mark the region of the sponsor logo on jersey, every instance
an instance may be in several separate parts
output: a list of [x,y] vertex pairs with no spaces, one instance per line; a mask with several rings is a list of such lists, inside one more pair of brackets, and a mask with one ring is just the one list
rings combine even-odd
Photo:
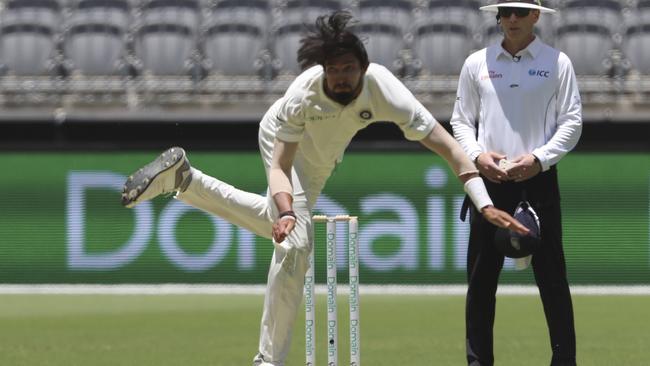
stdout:
[[307,116],[306,119],[310,121],[321,121],[333,119],[337,118],[339,116],[336,114],[323,114],[319,115],[315,115]]
[[483,75],[481,76],[481,80],[494,79],[496,79],[503,78],[503,74],[495,72],[496,71],[490,70],[489,71],[487,75]]

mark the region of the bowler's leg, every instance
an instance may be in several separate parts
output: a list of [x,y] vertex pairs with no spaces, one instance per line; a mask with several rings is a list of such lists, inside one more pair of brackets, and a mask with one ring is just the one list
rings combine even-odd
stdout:
[[123,206],[131,208],[142,202],[156,197],[162,194],[186,190],[190,180],[190,165],[185,152],[181,147],[172,147],[163,152],[155,159],[130,175],[124,185],[121,200]]
[[203,173],[195,168],[191,168],[191,181],[186,190],[177,194],[176,198],[192,206],[221,217],[233,224],[246,229],[262,237],[271,238],[272,228],[271,210],[269,206],[269,198],[261,195],[240,190],[231,185]]
[[293,207],[298,217],[297,224],[294,230],[283,243],[276,244],[268,275],[266,294],[260,332],[259,353],[257,360],[262,360],[274,366],[283,366],[288,354],[291,343],[292,332],[302,299],[304,287],[304,277],[308,267],[308,257],[311,250],[312,238],[311,215],[306,206],[296,202]]

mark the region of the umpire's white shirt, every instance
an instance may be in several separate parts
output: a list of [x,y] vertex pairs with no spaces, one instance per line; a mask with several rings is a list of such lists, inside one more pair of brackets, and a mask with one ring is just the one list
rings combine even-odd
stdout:
[[299,142],[298,151],[293,164],[308,201],[313,204],[337,163],[341,162],[344,152],[354,135],[360,130],[375,122],[382,121],[395,122],[400,128],[408,140],[420,140],[427,136],[437,122],[432,115],[392,73],[383,66],[370,63],[363,79],[363,89],[355,100],[346,106],[340,104],[330,99],[324,92],[324,72],[322,66],[315,66],[303,72],[290,86],[284,96],[274,103],[262,120],[260,126],[260,148],[265,160],[269,161],[272,154],[274,138],[287,142]]
[[483,152],[492,151],[501,153],[512,159],[531,152],[538,158],[545,172],[577,144],[582,129],[581,101],[571,61],[565,54],[543,43],[537,38],[526,48],[513,57],[499,43],[476,52],[467,58],[460,74],[457,96],[451,121],[456,138],[473,161]]

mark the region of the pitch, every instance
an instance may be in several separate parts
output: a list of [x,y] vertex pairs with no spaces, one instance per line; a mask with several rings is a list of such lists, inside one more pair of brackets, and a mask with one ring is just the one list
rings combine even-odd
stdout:
[[[0,365],[63,365],[67,366],[138,365],[249,366],[256,348],[263,297],[255,295],[0,295]],[[361,294],[362,365],[464,365],[464,296],[390,296]],[[585,365],[646,365],[650,335],[647,311],[650,307],[650,296],[596,296],[576,295],[574,299],[578,347],[578,363]],[[497,317],[495,327],[495,347],[496,363],[500,365],[548,365],[550,358],[550,349],[539,296],[505,296],[498,296]],[[325,294],[320,294],[317,300],[317,360],[320,365],[326,364],[325,339]],[[304,365],[304,312],[300,312],[294,334],[292,349],[287,366]],[[339,330],[340,363],[347,364],[347,331]],[[338,300],[341,310],[347,306],[346,298],[341,295]],[[347,311],[339,311],[340,321],[346,321]]]

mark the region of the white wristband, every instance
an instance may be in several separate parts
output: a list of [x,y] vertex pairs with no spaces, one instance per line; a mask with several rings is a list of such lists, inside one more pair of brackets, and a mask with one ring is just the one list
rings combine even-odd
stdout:
[[468,195],[472,201],[475,206],[479,211],[483,208],[489,205],[494,205],[488,193],[483,180],[479,177],[475,177],[468,180],[464,185],[464,190]]
[[289,220],[296,222],[297,221],[296,217],[288,215],[284,216],[283,216],[279,218],[280,221]]

